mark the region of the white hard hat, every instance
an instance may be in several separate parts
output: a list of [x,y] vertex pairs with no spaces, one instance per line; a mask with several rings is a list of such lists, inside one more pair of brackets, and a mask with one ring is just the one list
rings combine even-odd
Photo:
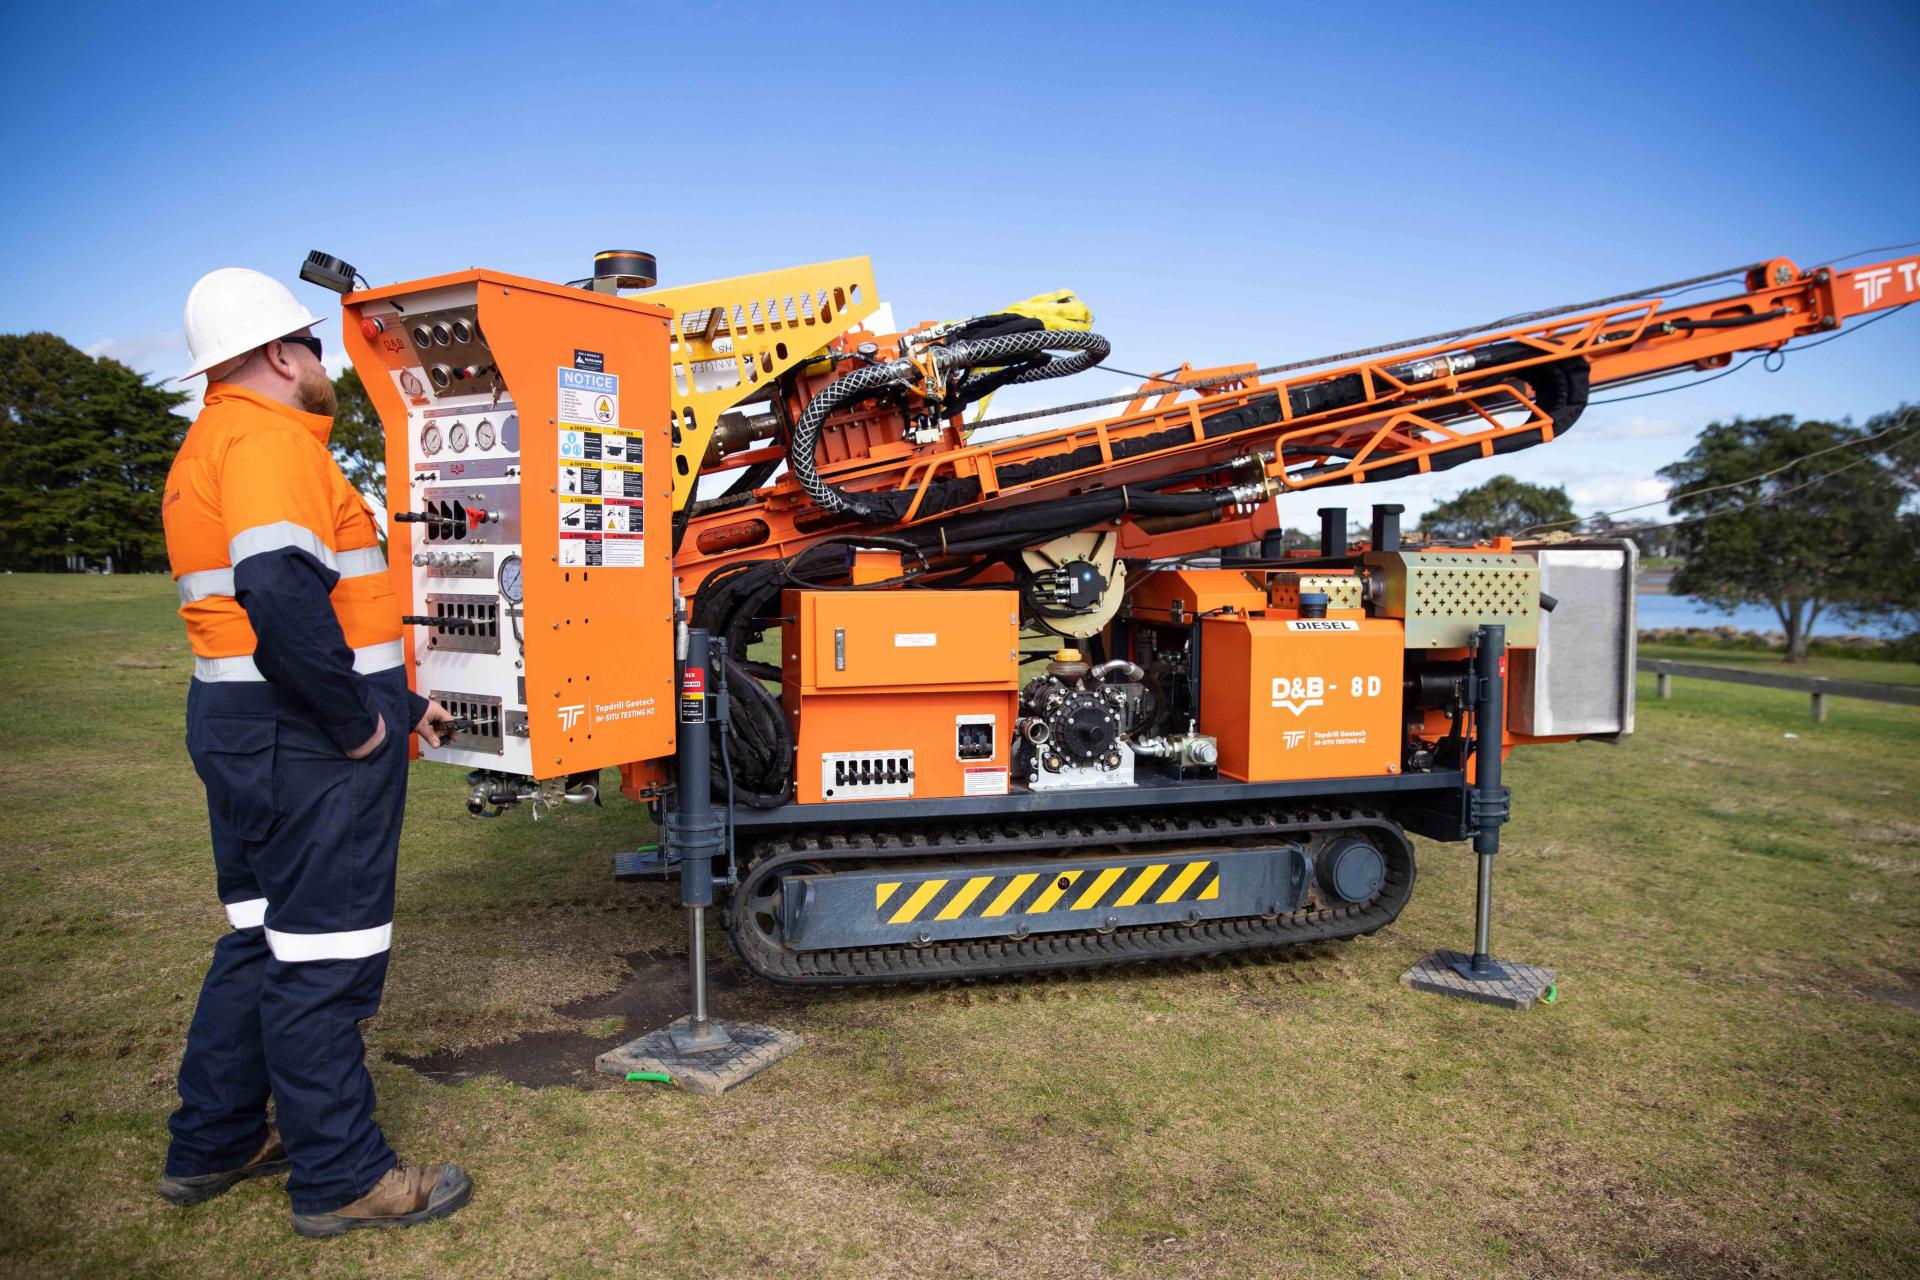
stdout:
[[185,306],[184,329],[192,367],[177,380],[189,380],[273,340],[320,322],[320,318],[308,311],[283,284],[262,272],[230,266],[207,273],[192,288]]

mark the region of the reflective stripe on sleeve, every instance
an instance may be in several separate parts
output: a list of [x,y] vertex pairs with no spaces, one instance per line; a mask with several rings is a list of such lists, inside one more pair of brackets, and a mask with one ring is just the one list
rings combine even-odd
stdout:
[[[195,657],[195,678],[207,682],[257,682],[265,679],[251,656],[215,658]],[[395,640],[354,649],[354,670],[361,675],[368,675],[398,667],[404,663],[403,641]]]
[[267,900],[265,897],[223,904],[232,929],[244,929],[262,927],[267,906]]
[[[186,605],[217,596],[232,598],[236,592],[233,569],[229,567],[199,571],[181,575],[177,580],[180,604]],[[378,546],[339,552],[334,555],[336,570],[342,580],[385,573],[388,566],[384,555]]]
[[308,528],[290,521],[280,521],[247,529],[234,536],[229,545],[229,560],[236,567],[248,557],[285,548],[293,548],[307,552],[327,567],[338,572],[337,557],[319,536]]
[[304,962],[358,959],[380,954],[390,949],[392,926],[391,922],[371,928],[340,932],[310,934],[288,933],[269,928],[265,930],[266,940],[275,959],[284,962]]
[[387,563],[384,555],[378,546],[340,551],[335,554],[337,572],[341,578],[351,578],[383,573],[387,570]]
[[233,597],[235,591],[233,571],[230,567],[192,572],[181,575],[177,580],[180,604],[186,605],[215,596]]

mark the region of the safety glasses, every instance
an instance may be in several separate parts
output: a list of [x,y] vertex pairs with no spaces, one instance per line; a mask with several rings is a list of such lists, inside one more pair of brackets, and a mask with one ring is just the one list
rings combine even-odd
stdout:
[[280,338],[281,342],[299,345],[304,347],[312,353],[316,360],[321,360],[323,351],[322,342],[318,337],[290,335]]

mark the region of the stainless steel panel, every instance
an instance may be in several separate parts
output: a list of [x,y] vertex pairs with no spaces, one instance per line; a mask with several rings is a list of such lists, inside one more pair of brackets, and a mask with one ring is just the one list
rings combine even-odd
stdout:
[[1538,647],[1510,652],[1510,712],[1515,730],[1533,736],[1573,735],[1618,740],[1634,729],[1637,639],[1635,603],[1636,546],[1628,540],[1607,540],[1523,549],[1539,564],[1541,590],[1557,599],[1555,610],[1540,614]]

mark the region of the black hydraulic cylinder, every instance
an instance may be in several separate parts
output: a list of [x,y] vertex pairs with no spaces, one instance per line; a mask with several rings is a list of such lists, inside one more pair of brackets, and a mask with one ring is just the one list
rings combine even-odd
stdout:
[[664,836],[670,857],[679,861],[683,905],[703,908],[713,903],[713,859],[722,848],[723,819],[712,810],[709,697],[712,685],[710,657],[711,635],[705,628],[693,628],[687,632],[687,655],[681,667],[676,754],[677,782],[666,807]]
[[1499,851],[1500,826],[1506,821],[1507,794],[1501,783],[1504,728],[1504,679],[1505,657],[1504,625],[1489,624],[1481,627],[1475,660],[1477,680],[1475,715],[1474,845],[1476,853],[1492,855]]
[[1474,751],[1474,779],[1469,799],[1474,830],[1473,843],[1478,862],[1474,953],[1467,969],[1470,977],[1494,979],[1505,974],[1490,958],[1491,885],[1493,860],[1500,847],[1500,829],[1509,816],[1509,794],[1502,784],[1502,754],[1504,734],[1504,693],[1505,643],[1503,625],[1483,625],[1479,630],[1475,654]]
[[1372,509],[1371,550],[1377,552],[1391,552],[1400,550],[1400,517],[1405,508],[1400,504],[1375,504]]
[[1345,555],[1347,551],[1347,509],[1343,507],[1327,507],[1318,509],[1321,524],[1320,531],[1320,556],[1329,558]]
[[713,680],[712,634],[702,627],[687,631],[687,650],[681,666],[676,753],[676,787],[667,800],[664,835],[670,860],[678,854],[683,904],[689,908],[689,985],[692,1007],[687,1024],[671,1029],[670,1040],[680,1052],[716,1050],[731,1044],[730,1036],[708,1016],[705,940],[705,913],[713,902],[713,860],[723,848],[724,817],[714,812],[711,801],[712,769],[709,751]]

